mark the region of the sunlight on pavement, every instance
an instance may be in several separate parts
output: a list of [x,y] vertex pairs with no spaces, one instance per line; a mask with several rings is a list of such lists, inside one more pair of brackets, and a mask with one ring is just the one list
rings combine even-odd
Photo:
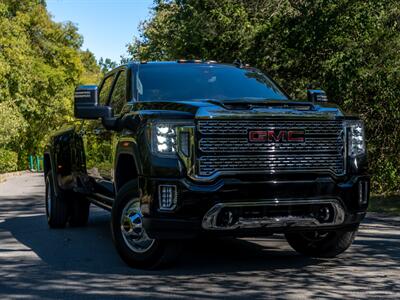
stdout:
[[229,297],[250,298],[284,298],[288,299],[315,298],[345,299],[352,298],[378,298],[397,299],[400,292],[400,224],[395,220],[379,221],[376,215],[364,222],[353,246],[338,258],[327,260],[310,259],[299,255],[292,251],[284,239],[279,235],[269,238],[209,240],[213,247],[203,241],[192,241],[187,243],[179,264],[169,269],[154,272],[130,269],[119,258],[112,244],[109,226],[109,214],[92,207],[89,225],[85,228],[68,228],[60,230],[50,230],[47,226],[44,210],[44,196],[43,177],[39,174],[29,174],[14,178],[0,185],[0,297],[55,299],[83,297],[93,299],[112,297],[125,298],[135,297],[158,298],[225,298]]

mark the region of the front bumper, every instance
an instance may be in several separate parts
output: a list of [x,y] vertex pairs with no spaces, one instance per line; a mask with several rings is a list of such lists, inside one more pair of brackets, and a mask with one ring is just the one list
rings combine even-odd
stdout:
[[[293,177],[256,178],[249,177],[245,178],[227,178],[221,179],[211,184],[197,184],[185,179],[173,179],[141,177],[139,181],[142,209],[146,229],[151,237],[172,239],[179,238],[190,238],[200,234],[218,234],[236,236],[258,235],[297,230],[332,230],[354,228],[364,218],[369,198],[369,175],[351,176],[348,180],[340,180],[327,176],[320,176],[304,175],[300,181],[299,176]],[[247,206],[254,207],[263,206],[264,215],[256,218],[252,214],[250,220],[241,218],[241,222],[222,228],[216,225],[218,213],[213,215],[213,225],[205,226],[207,216],[215,209],[219,210],[223,207],[242,207]],[[158,188],[160,184],[176,185],[178,194],[176,209],[170,212],[160,211],[158,204]],[[301,206],[311,207],[313,205],[321,206],[327,204],[334,206],[335,218],[326,222],[318,222],[318,218],[311,219],[310,215],[292,214]],[[282,209],[286,211],[285,215],[273,214],[272,210]]]

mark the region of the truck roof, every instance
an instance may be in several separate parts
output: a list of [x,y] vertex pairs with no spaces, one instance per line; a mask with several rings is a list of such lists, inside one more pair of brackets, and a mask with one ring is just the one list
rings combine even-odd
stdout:
[[215,65],[224,65],[228,66],[245,67],[251,67],[247,64],[245,64],[240,61],[241,60],[237,60],[231,64],[218,62],[215,60],[210,60],[190,59],[178,59],[180,60],[172,61],[132,61],[127,64],[130,65],[140,65],[147,64],[158,65],[156,64],[162,65],[166,65],[170,64],[174,65],[179,64],[196,64]]

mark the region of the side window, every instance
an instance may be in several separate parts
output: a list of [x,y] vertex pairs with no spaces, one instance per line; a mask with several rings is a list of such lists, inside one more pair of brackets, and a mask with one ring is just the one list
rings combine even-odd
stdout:
[[121,71],[118,75],[118,77],[115,85],[113,91],[111,99],[111,105],[113,109],[114,114],[118,115],[121,111],[126,102],[126,71]]
[[100,90],[99,97],[99,103],[102,105],[107,105],[108,103],[109,96],[112,86],[114,78],[114,74],[108,77],[104,80]]

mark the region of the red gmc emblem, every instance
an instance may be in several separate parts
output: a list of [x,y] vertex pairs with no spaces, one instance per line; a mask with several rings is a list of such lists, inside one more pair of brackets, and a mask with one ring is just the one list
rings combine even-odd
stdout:
[[249,131],[249,141],[252,142],[304,142],[305,140],[304,134],[304,130],[257,130],[253,131]]

